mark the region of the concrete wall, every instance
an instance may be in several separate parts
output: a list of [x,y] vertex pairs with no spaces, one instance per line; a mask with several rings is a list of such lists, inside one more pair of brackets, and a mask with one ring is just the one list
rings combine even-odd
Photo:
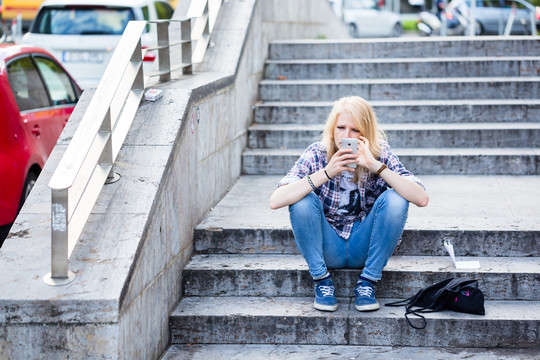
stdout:
[[242,151],[247,141],[246,130],[252,119],[252,106],[257,97],[258,82],[261,78],[269,40],[283,38],[346,37],[346,30],[331,17],[327,0],[230,0],[223,3],[205,62],[196,67],[196,74],[187,78],[177,74],[172,81],[164,84],[148,83],[153,87],[164,89],[164,96],[156,102],[142,102],[114,169],[122,176],[119,182],[105,186],[94,208],[83,234],[70,259],[70,270],[76,274],[75,281],[63,287],[48,287],[41,278],[50,271],[50,193],[47,184],[70,140],[93,94],[92,89],[85,92],[0,253],[0,359],[54,359],[73,358],[112,359],[157,358],[168,344],[168,315],[181,296],[182,269],[191,256],[193,229],[206,213],[232,186],[240,174]]

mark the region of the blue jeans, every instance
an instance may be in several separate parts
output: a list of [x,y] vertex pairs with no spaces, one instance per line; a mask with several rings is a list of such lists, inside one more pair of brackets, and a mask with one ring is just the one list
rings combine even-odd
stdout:
[[289,207],[291,224],[298,248],[308,264],[310,273],[314,279],[325,274],[328,268],[363,268],[361,275],[369,280],[378,281],[382,276],[382,271],[393,252],[401,236],[407,219],[409,202],[390,188],[377,198],[371,211],[363,221],[357,220],[354,224],[351,235],[347,240],[339,236],[326,219],[321,201],[313,192]]

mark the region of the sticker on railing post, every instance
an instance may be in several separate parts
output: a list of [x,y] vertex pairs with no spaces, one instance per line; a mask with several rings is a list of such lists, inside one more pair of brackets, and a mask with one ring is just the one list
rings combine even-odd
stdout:
[[53,231],[65,232],[66,230],[66,208],[61,204],[52,204],[52,210],[51,212],[52,216],[52,220],[51,222]]

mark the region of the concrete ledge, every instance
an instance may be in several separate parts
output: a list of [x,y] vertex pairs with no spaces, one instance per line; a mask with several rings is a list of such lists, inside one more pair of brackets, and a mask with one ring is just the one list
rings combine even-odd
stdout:
[[427,100],[468,99],[528,99],[532,94],[540,93],[540,78],[536,77],[487,77],[483,78],[428,78],[420,80],[411,79],[321,80],[264,80],[260,82],[260,100],[265,101],[331,101],[351,94],[355,94],[369,100],[414,100],[420,98]]
[[[195,297],[183,299],[171,315],[172,343],[177,344],[199,343],[214,344],[226,343],[235,344],[293,344],[393,346],[422,346],[426,344],[441,347],[503,347],[507,348],[522,347],[538,348],[540,344],[537,332],[540,321],[537,302],[503,301],[489,301],[485,302],[486,316],[447,311],[426,314],[427,328],[420,331],[409,326],[404,317],[404,308],[384,307],[374,312],[359,312],[354,309],[354,298],[339,298],[339,310],[330,314],[313,309],[313,297],[281,297],[273,298],[251,297]],[[382,304],[395,300],[382,298],[378,300]]]
[[[540,122],[540,100],[530,99],[463,100],[438,100],[370,101],[381,124],[392,123],[432,123],[436,121],[443,123],[461,123],[502,122]],[[326,118],[331,110],[333,102],[266,102],[256,104],[255,109],[254,122],[262,124],[292,124],[296,123],[320,125]]]
[[391,360],[400,359],[404,360],[433,359],[459,360],[471,358],[475,360],[514,360],[533,359],[537,354],[537,349],[487,349],[483,348],[467,349],[458,348],[446,349],[426,347],[366,346],[338,345],[331,346],[327,345],[285,345],[251,344],[209,344],[205,345],[197,344],[175,345],[168,349],[162,360],[202,360],[224,358],[231,360],[251,360],[260,358],[270,360],[284,360],[324,359],[331,360],[356,359],[360,356],[381,360]]
[[[265,296],[270,297],[285,296],[313,296],[313,285],[305,261],[301,255],[257,255],[240,254],[236,255],[195,255],[184,270],[184,296]],[[537,258],[499,257],[495,258],[489,257],[473,258],[479,261],[481,268],[473,270],[456,270],[448,256],[407,256],[392,256],[383,272],[382,280],[377,284],[377,296],[384,297],[412,296],[427,284],[435,283],[451,277],[477,278],[487,300],[523,300],[540,301],[540,289],[536,289],[537,280],[540,276],[540,262]],[[337,296],[354,296],[353,287],[362,269],[331,269]],[[458,260],[470,260],[470,257],[458,257]],[[507,286],[514,281],[514,286]]]
[[363,58],[394,58],[397,51],[403,57],[466,57],[472,54],[479,56],[505,56],[516,53],[526,56],[537,56],[540,52],[540,42],[536,36],[513,36],[504,38],[492,36],[473,37],[458,36],[442,38],[438,37],[423,37],[391,39],[320,40],[316,41],[288,40],[273,41],[269,58],[285,60],[300,59],[341,59],[356,58],[361,53]]

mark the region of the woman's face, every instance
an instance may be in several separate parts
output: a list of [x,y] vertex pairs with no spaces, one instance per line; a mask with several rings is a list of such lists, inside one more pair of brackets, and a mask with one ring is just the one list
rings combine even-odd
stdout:
[[341,138],[351,138],[358,139],[362,135],[352,119],[348,114],[344,113],[339,113],[337,117],[336,125],[334,129],[334,140],[336,145],[338,149],[341,149]]

